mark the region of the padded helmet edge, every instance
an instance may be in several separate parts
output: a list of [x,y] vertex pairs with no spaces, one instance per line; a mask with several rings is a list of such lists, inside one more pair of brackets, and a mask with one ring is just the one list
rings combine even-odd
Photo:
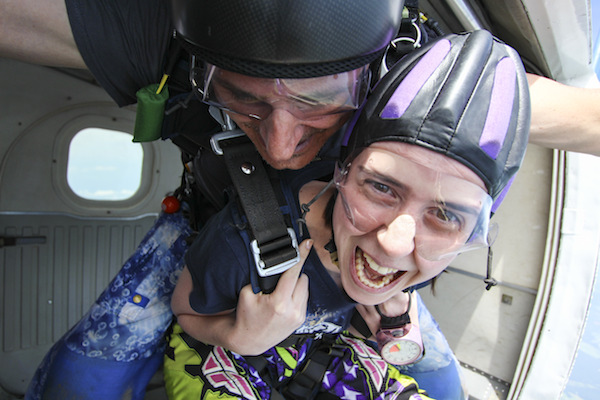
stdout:
[[302,78],[329,75],[358,68],[371,62],[381,54],[397,33],[402,17],[403,0],[379,0],[375,1],[349,0],[171,0],[174,26],[184,48],[208,62],[231,71],[254,76],[269,78]]

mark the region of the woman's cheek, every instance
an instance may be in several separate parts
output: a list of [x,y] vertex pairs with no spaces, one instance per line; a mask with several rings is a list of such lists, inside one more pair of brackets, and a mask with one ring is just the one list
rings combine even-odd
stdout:
[[452,256],[453,257],[448,258],[438,261],[430,261],[421,259],[419,265],[419,273],[418,278],[422,281],[415,284],[424,282],[433,278],[437,276],[445,270],[456,257]]

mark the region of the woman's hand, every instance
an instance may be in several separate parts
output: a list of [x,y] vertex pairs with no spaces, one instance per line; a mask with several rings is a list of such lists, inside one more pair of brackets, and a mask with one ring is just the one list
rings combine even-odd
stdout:
[[189,270],[185,266],[174,292],[171,305],[181,327],[187,334],[204,343],[223,347],[242,355],[258,355],[281,342],[294,332],[305,321],[309,294],[308,277],[301,270],[313,244],[313,240],[304,240],[299,247],[300,260],[296,265],[282,274],[274,291],[270,294],[254,293],[250,284],[242,288],[236,309],[212,315],[199,314],[192,309],[189,303],[189,295],[194,287]]
[[254,293],[250,284],[246,286],[241,291],[237,306],[234,329],[232,333],[231,342],[239,344],[237,352],[243,355],[257,355],[278,344],[292,334],[305,321],[309,294],[308,276],[300,272],[313,244],[312,240],[305,240],[299,245],[300,255],[300,261],[293,267],[282,274],[274,291],[270,294]]

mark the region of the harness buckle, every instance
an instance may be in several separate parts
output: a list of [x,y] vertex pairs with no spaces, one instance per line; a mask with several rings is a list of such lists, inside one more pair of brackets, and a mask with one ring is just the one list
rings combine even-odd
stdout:
[[222,148],[219,143],[219,142],[244,136],[247,135],[240,129],[234,129],[232,130],[224,131],[213,135],[210,139],[210,144],[212,149],[214,153],[222,157],[224,153]]
[[287,228],[288,236],[283,237],[262,245],[263,251],[259,248],[257,240],[254,240],[250,243],[252,252],[259,276],[263,277],[267,277],[279,274],[284,272],[296,264],[300,261],[300,257],[296,235],[293,229]]

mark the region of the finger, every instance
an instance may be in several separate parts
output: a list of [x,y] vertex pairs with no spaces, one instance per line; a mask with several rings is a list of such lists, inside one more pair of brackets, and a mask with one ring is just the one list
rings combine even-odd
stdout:
[[247,284],[242,288],[238,297],[238,303],[237,307],[239,308],[243,308],[243,305],[249,305],[255,303],[256,303],[258,295],[254,293],[253,289],[252,284]]
[[308,302],[309,294],[309,280],[307,275],[303,273],[299,277],[293,292],[292,295],[294,302],[298,302],[301,304],[305,304]]
[[282,274],[276,287],[272,295],[279,296],[292,296],[296,286],[304,264],[313,244],[313,239],[306,239],[300,244],[299,249],[300,261]]
[[362,315],[368,317],[373,317],[378,316],[378,314],[374,306],[367,306],[362,304],[358,304],[357,303],[356,308],[361,314]]
[[356,308],[359,312],[363,318],[371,328],[379,326],[380,322],[380,317],[376,310],[374,306],[366,306],[359,304],[357,304]]

